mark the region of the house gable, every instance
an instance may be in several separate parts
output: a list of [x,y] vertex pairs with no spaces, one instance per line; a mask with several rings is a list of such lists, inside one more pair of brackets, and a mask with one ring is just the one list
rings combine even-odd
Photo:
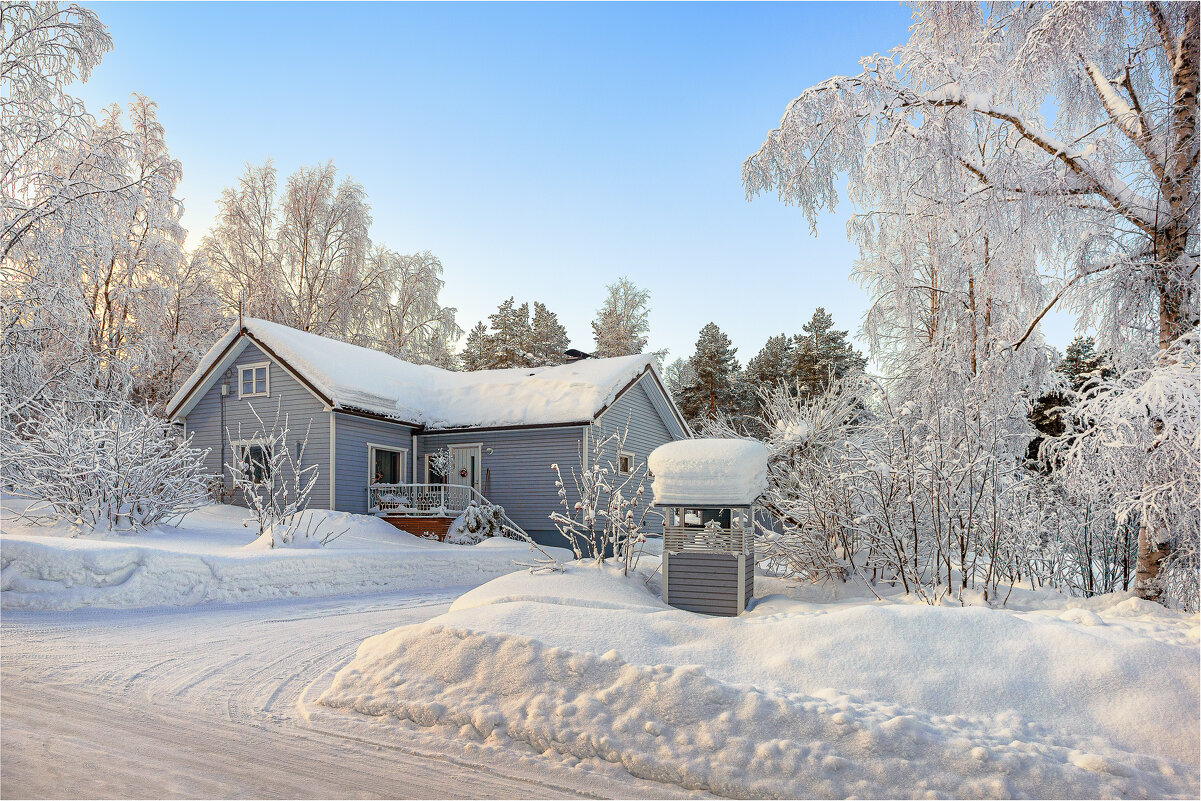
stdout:
[[[271,349],[243,328],[234,338],[225,345],[223,350],[183,396],[176,398],[166,411],[169,419],[176,423],[186,417],[200,400],[229,369],[231,365],[244,363],[242,356],[248,347],[253,347],[261,360],[269,360],[277,368],[285,373],[297,384],[306,390],[328,410],[333,404],[306,379],[275,354]],[[236,384],[230,386],[234,393],[239,394]]]
[[671,440],[690,438],[692,433],[659,377],[656,371],[649,367],[616,394],[613,401],[598,411],[594,418],[599,424],[614,408],[619,406],[622,399],[627,393],[636,388],[640,388],[647,401],[651,404],[663,425],[669,433]]
[[[229,440],[250,440],[265,427],[270,428],[279,413],[281,426],[286,414],[289,430],[287,444],[295,457],[303,444],[303,463],[319,465],[318,478],[309,502],[313,508],[330,508],[330,434],[329,411],[322,401],[292,376],[290,372],[252,342],[243,339],[240,345],[230,349],[196,388],[185,415],[176,412],[176,419],[185,420],[186,429],[196,446],[210,449],[203,462],[211,475],[224,475],[228,487],[229,481],[226,465],[233,462]],[[239,366],[268,363],[270,395],[238,398]],[[228,387],[226,396],[221,394],[222,384]]]
[[[614,435],[625,435],[625,446],[619,451],[616,442],[607,445],[601,457],[605,462],[620,467],[620,456],[627,454],[632,473],[645,479],[646,460],[652,450],[665,443],[689,437],[689,433],[673,413],[673,408],[654,372],[648,370],[621,393],[599,416],[590,436],[608,438]],[[643,519],[646,530],[657,531],[661,529],[661,520],[649,507],[650,502],[649,481],[645,481],[644,496],[634,509],[635,519]],[[636,480],[625,492],[628,498],[637,485]],[[613,476],[620,486],[622,474]],[[589,444],[589,459],[593,455]]]

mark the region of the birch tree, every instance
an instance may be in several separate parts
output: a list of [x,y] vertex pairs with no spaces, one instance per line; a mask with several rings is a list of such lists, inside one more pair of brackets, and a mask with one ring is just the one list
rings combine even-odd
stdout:
[[[748,196],[770,191],[800,207],[813,227],[817,213],[838,203],[837,176],[849,176],[848,193],[858,210],[848,229],[861,249],[859,275],[877,300],[864,326],[876,356],[893,375],[933,368],[915,355],[964,348],[969,372],[1002,349],[1014,358],[1038,345],[1037,324],[1056,305],[1075,310],[1124,369],[1147,369],[1185,351],[1176,345],[1197,326],[1197,163],[1198,13],[1196,5],[1149,3],[918,4],[909,41],[888,55],[865,58],[859,75],[830,78],[791,101],[779,125],[742,167]],[[1156,598],[1158,570],[1177,545],[1170,522],[1147,531],[1139,546],[1139,595]],[[948,348],[915,348],[911,336],[924,327],[929,344],[947,340]],[[1161,421],[1131,419],[1129,424],[1168,431]],[[1113,445],[1132,454],[1149,440]],[[997,331],[998,312],[1008,328],[1020,323],[1012,333]],[[1055,112],[1049,125],[1040,112],[1048,104]]]
[[310,332],[380,349],[411,362],[455,366],[453,347],[463,332],[456,323],[456,309],[440,304],[440,294],[444,286],[442,262],[429,251],[403,255],[383,245],[373,245],[369,237],[371,217],[364,188],[348,177],[339,180],[333,162],[297,169],[279,191],[277,170],[270,158],[261,165],[247,165],[236,186],[223,190],[216,223],[202,245],[201,252],[222,276],[221,297],[228,312],[238,311]]
[[606,296],[592,323],[592,329],[595,340],[594,357],[603,358],[644,353],[648,343],[650,302],[650,291],[638,286],[624,276],[606,287]]

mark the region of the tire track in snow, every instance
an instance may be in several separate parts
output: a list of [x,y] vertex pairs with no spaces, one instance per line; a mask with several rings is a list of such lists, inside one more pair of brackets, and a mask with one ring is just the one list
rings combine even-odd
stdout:
[[249,797],[494,797],[651,796],[680,795],[674,787],[638,780],[590,764],[572,768],[524,749],[482,749],[453,737],[381,726],[354,714],[322,711],[316,722],[307,713],[307,703],[352,656],[363,638],[440,614],[462,590],[458,588],[384,595],[145,610],[84,610],[68,613],[6,612],[2,623],[4,660],[0,736],[4,759],[3,797]]

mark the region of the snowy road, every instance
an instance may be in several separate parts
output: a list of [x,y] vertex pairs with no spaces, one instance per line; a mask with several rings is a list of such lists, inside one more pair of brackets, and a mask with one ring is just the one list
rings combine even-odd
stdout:
[[361,597],[130,611],[86,610],[69,613],[6,612],[3,617],[0,671],[0,748],[3,754],[2,797],[488,797],[675,796],[684,791],[583,763],[572,767],[528,752],[484,753],[428,731],[382,726],[334,713],[308,714],[312,700],[365,637],[441,614],[463,588]]

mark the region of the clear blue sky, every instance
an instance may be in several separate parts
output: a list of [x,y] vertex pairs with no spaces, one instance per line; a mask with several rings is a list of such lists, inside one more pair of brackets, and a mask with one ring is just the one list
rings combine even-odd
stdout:
[[[590,323],[607,283],[623,273],[652,292],[652,348],[670,348],[669,358],[690,355],[700,326],[712,320],[731,336],[743,364],[774,333],[796,333],[819,304],[831,311],[840,327],[857,330],[867,297],[847,276],[856,253],[845,237],[846,203],[811,236],[799,211],[769,198],[745,201],[739,168],[799,91],[834,74],[857,73],[857,59],[902,43],[908,35],[909,12],[897,3],[813,3],[789,4],[390,4],[92,3],[114,39],[114,47],[79,93],[92,112],[137,90],[157,101],[171,150],[185,167],[181,189],[192,247],[211,224],[220,190],[236,181],[245,162],[274,157],[283,178],[298,166],[330,160],[366,187],[373,213],[372,239],[404,252],[431,249],[445,265],[444,301],[457,307],[465,330],[507,298],[543,301],[561,317],[576,347],[591,347]],[[1069,338],[1070,321],[1057,319],[1049,338],[1061,345]]]

